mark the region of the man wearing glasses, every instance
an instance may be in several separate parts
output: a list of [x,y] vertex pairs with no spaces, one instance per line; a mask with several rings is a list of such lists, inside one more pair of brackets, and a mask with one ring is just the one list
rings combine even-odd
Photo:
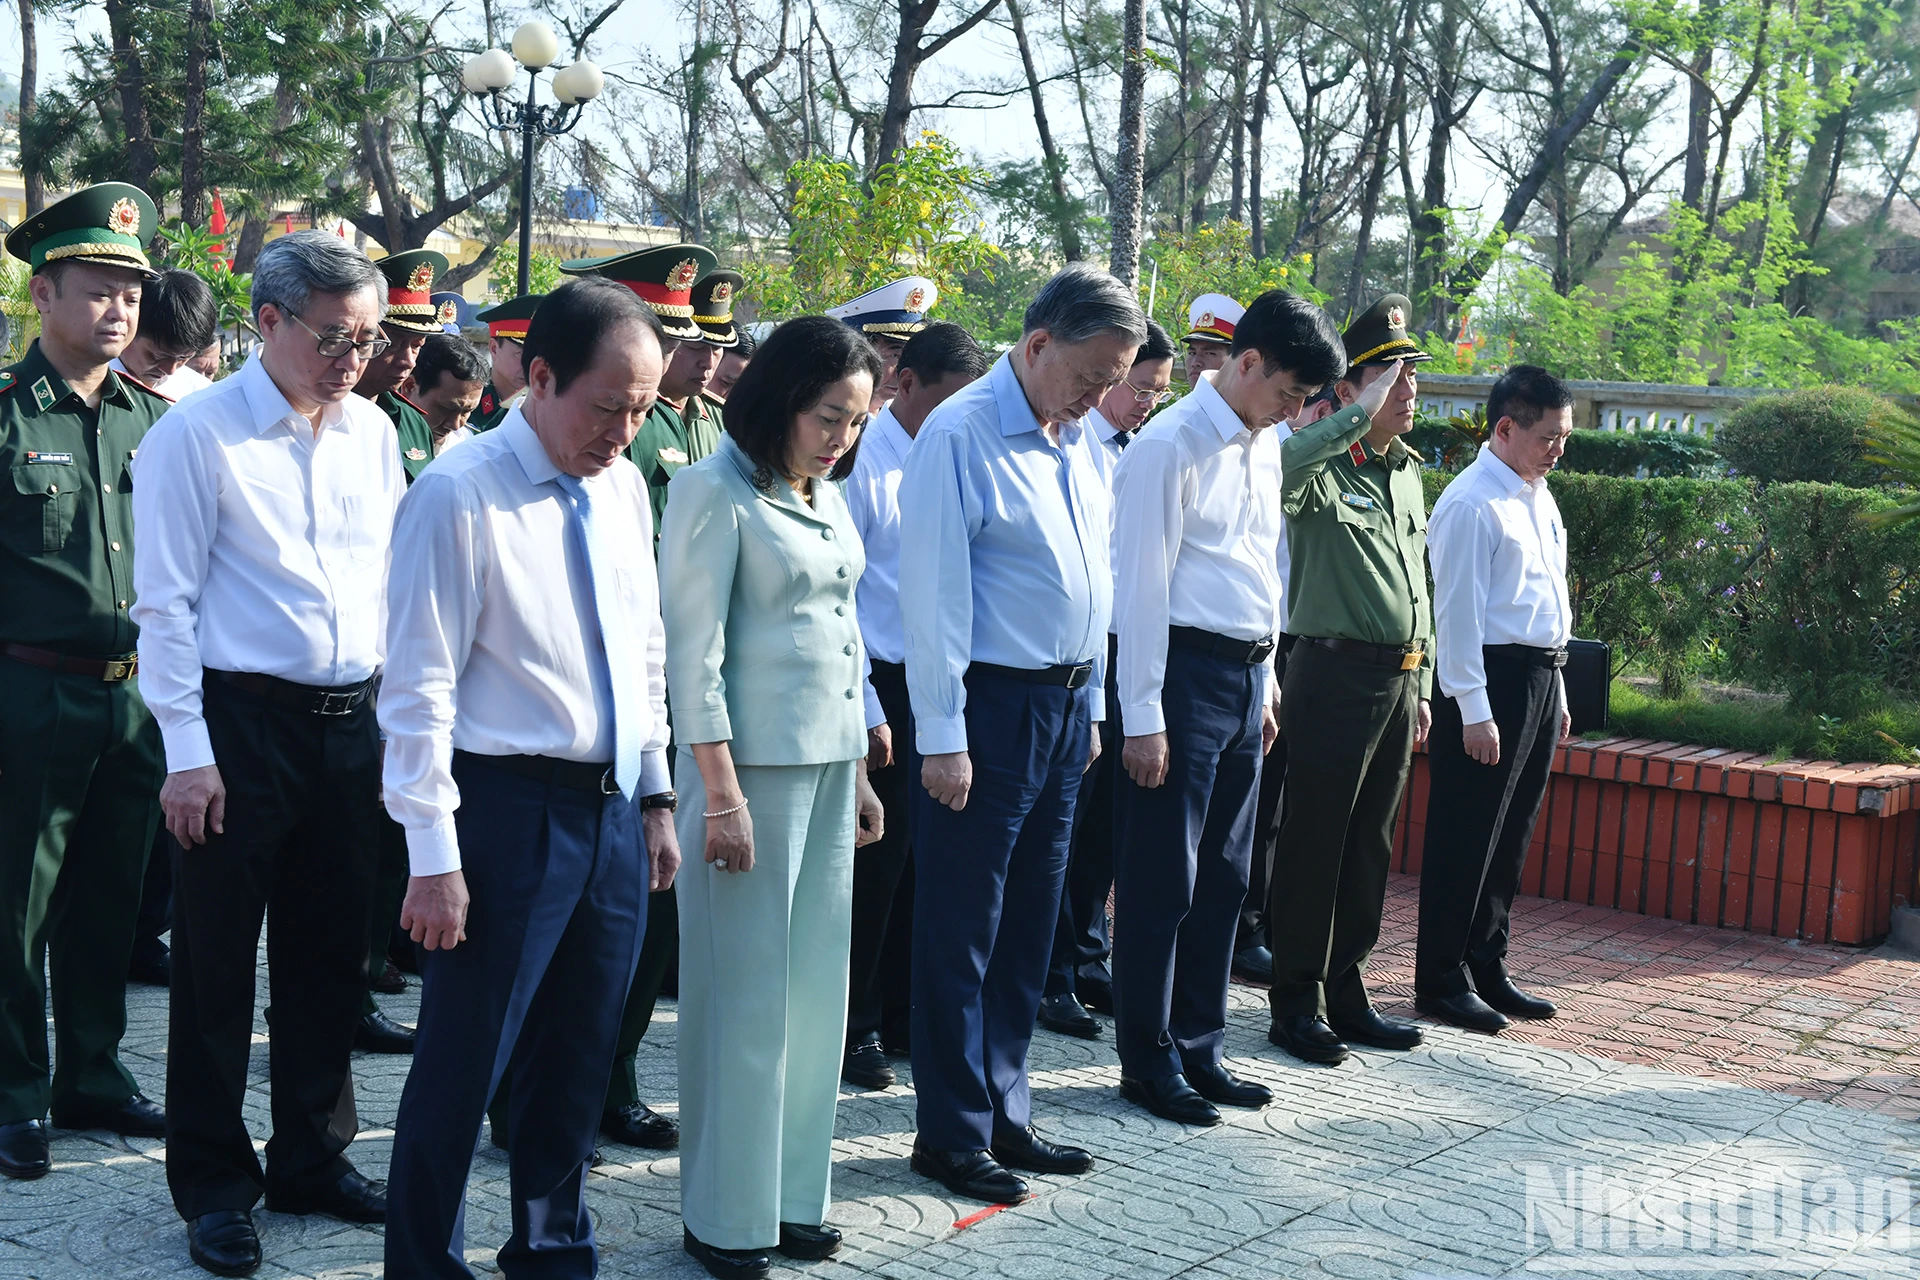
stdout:
[[[1112,877],[1114,771],[1119,752],[1118,727],[1112,715],[1100,725],[1103,753],[1085,779],[1075,812],[1072,844],[1046,983],[1038,1017],[1039,1025],[1058,1033],[1090,1039],[1098,1038],[1101,1026],[1089,1011],[1114,1012],[1107,907]],[[1170,386],[1176,352],[1172,339],[1162,327],[1149,319],[1147,340],[1137,348],[1129,372],[1086,417],[1083,427],[1094,443],[1093,456],[1109,491],[1120,456],[1153,411],[1171,397]],[[1111,629],[1107,639],[1106,697],[1110,714],[1117,706],[1113,660],[1115,637]]]
[[[262,250],[252,278],[252,310],[263,342],[242,370],[170,412],[143,441],[134,505],[141,689],[160,726],[168,774],[159,799],[175,853],[175,908],[167,1095],[168,1181],[196,1263],[220,1275],[247,1275],[262,1259],[250,1212],[264,1190],[268,1209],[361,1222],[385,1221],[385,1185],[362,1178],[344,1154],[357,1128],[348,1060],[366,988],[367,938],[379,841],[380,746],[371,694],[383,661],[389,536],[406,480],[388,416],[353,391],[370,361],[389,345],[380,330],[386,284],[371,260],[335,236],[318,231],[285,235]],[[270,1053],[273,1128],[263,1173],[244,1120],[259,938],[266,917],[274,1011]]]

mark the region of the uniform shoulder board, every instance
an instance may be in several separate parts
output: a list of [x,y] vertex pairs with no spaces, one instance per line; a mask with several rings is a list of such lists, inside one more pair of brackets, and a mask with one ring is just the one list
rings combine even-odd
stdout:
[[123,370],[114,370],[124,382],[169,404],[175,403],[174,399]]
[[18,384],[18,377],[12,371],[0,371],[0,394],[4,394]]
[[420,413],[424,416],[424,410],[416,403],[397,390],[390,393],[402,403]]

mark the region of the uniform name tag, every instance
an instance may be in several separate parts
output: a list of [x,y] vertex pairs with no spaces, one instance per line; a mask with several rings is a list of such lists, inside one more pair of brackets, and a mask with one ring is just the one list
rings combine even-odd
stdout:
[[24,458],[26,463],[33,464],[43,464],[73,466],[74,458],[72,452],[38,452],[30,450],[25,452]]
[[688,455],[683,451],[675,447],[666,447],[658,450],[658,456],[661,461],[681,465],[688,464],[690,460]]
[[1377,510],[1377,503],[1372,499],[1364,495],[1342,492],[1339,496],[1343,503],[1360,510]]

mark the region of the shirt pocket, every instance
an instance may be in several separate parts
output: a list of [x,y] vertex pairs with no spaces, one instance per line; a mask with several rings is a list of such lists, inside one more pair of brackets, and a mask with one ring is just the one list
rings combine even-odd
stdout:
[[58,553],[63,549],[74,524],[80,480],[78,469],[71,466],[41,463],[20,463],[13,468],[13,485],[15,495],[9,504],[13,509],[11,517],[0,526],[8,545],[21,555],[36,556]]
[[370,565],[376,562],[378,557],[379,540],[376,536],[372,518],[373,506],[363,495],[351,494],[340,497],[342,526],[340,540],[349,558],[356,564]]

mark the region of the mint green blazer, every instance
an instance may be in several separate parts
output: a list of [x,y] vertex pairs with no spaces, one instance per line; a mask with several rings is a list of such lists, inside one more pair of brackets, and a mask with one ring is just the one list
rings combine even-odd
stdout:
[[779,478],[764,492],[752,484],[753,464],[730,437],[723,436],[718,451],[672,476],[659,545],[659,570],[666,637],[666,669],[675,743],[685,746],[726,740],[737,765],[816,765],[861,758],[867,746],[863,698],[864,651],[854,609],[855,587],[865,566],[864,550],[838,483],[816,482],[811,506]]

